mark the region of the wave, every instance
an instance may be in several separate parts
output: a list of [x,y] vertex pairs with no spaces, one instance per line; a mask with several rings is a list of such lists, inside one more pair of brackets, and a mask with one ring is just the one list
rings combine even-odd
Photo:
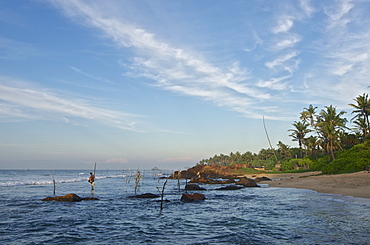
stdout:
[[[53,180],[52,179],[48,180],[36,178],[35,179],[31,179],[25,180],[22,179],[5,181],[0,183],[0,187],[23,186],[21,185],[48,185],[53,184]],[[82,174],[81,173],[78,175],[82,177],[66,177],[58,178],[56,175],[55,180],[55,184],[67,183],[82,182],[87,181],[87,176],[83,177],[81,176]],[[97,180],[109,178],[116,178],[120,177],[121,178],[125,176],[119,175],[107,175],[105,176],[97,176],[96,179]]]

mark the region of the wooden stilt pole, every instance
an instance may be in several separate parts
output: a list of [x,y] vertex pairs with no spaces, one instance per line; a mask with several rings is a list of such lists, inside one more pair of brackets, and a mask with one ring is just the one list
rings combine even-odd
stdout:
[[265,123],[264,116],[263,118],[263,123],[265,131],[270,147],[273,152],[274,155],[277,163],[279,163],[279,162],[274,149],[272,146],[267,130]]
[[56,184],[54,176],[54,173],[51,173],[54,187],[53,194],[54,196],[56,192]]

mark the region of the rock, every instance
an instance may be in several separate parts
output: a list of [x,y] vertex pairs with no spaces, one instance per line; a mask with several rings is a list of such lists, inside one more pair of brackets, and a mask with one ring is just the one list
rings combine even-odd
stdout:
[[129,198],[157,198],[161,196],[154,194],[150,193],[146,193],[144,194],[132,196],[129,196]]
[[185,186],[185,190],[205,190],[207,189],[203,188],[196,184],[188,184]]
[[257,177],[255,178],[255,182],[266,181],[271,181],[271,179],[267,177],[263,176],[264,177]]
[[[163,201],[163,202],[167,203],[172,201],[166,199],[164,200]],[[162,202],[161,200],[157,200],[154,202]]]
[[215,190],[238,190],[243,188],[243,187],[235,185],[227,185],[229,186],[219,188]]
[[230,178],[227,180],[215,180],[211,178],[207,177],[203,177],[197,178],[198,177],[194,177],[188,182],[190,183],[194,183],[211,184],[224,184],[233,183],[235,182],[234,179]]
[[205,200],[205,196],[202,194],[198,193],[190,194],[184,193],[181,198],[181,201],[186,202],[192,202],[201,200]]
[[247,177],[242,177],[244,178],[240,178],[240,180],[235,183],[238,185],[243,185],[245,187],[261,187],[259,186],[258,186],[254,180],[246,178]]
[[88,197],[86,198],[82,198],[82,200],[100,200],[97,198],[92,197]]
[[79,202],[83,200],[82,198],[75,194],[71,193],[69,194],[68,194],[64,196],[48,197],[44,199],[41,200],[43,201],[55,201],[72,202]]

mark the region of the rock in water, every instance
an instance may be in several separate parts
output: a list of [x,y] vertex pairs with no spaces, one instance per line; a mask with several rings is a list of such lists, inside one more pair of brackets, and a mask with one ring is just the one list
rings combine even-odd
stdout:
[[98,198],[92,197],[88,197],[86,198],[82,198],[82,200],[89,200],[87,201],[92,200],[100,200]]
[[244,178],[239,178],[241,179],[237,182],[235,183],[238,185],[243,185],[245,187],[261,187],[259,186],[258,186],[254,180],[243,177]]
[[271,179],[267,177],[263,176],[264,177],[257,177],[255,178],[255,182],[266,181],[271,181]]
[[144,194],[132,196],[129,196],[129,198],[157,198],[160,196],[155,194],[150,193],[146,193]]
[[186,193],[182,195],[181,200],[181,201],[186,202],[192,202],[200,200],[205,200],[205,196],[204,195],[199,193],[189,194]]
[[188,184],[185,186],[185,190],[205,190],[207,189],[203,188],[196,184]]
[[72,202],[78,202],[82,201],[82,198],[75,194],[71,193],[69,194],[68,194],[64,196],[48,197],[44,199],[41,200],[43,201],[55,201]]
[[238,190],[243,188],[242,186],[232,185],[227,185],[229,186],[219,188],[215,190]]

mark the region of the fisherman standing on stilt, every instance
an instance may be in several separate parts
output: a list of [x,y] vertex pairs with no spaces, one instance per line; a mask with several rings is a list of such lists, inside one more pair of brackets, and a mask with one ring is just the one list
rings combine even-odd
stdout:
[[91,171],[90,173],[90,177],[89,177],[88,181],[91,185],[93,191],[94,189],[94,184],[95,176]]

